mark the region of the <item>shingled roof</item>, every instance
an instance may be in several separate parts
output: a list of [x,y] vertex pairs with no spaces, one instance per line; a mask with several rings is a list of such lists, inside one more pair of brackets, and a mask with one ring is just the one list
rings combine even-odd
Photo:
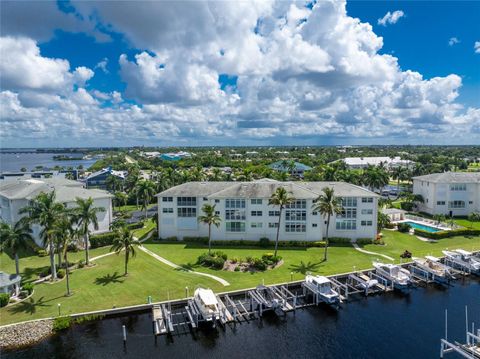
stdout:
[[413,177],[413,179],[425,181],[429,182],[442,183],[480,183],[480,172],[445,172],[443,173],[437,173],[425,175],[421,176]]

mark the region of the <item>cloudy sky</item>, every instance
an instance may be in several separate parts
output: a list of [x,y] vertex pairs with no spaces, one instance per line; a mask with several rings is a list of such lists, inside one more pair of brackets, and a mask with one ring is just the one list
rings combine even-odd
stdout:
[[292,144],[303,145],[344,144],[479,144],[480,138],[480,2],[321,1],[315,2],[259,1],[173,2],[105,1],[72,1],[66,2],[30,1],[1,1],[0,86],[1,147],[151,145],[247,145]]

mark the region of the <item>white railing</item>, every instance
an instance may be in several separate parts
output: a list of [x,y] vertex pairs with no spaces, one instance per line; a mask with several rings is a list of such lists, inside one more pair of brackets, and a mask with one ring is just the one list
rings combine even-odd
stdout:
[[[427,218],[409,214],[405,214],[405,219],[407,219],[425,223],[440,228],[450,229],[453,227],[449,225],[449,224],[432,219]],[[452,229],[460,228],[461,227],[455,224]]]

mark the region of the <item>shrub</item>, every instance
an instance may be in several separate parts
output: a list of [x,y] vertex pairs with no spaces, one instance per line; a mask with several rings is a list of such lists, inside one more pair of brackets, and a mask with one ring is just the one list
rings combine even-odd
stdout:
[[373,244],[378,245],[383,245],[385,244],[384,240],[380,238],[375,238],[377,239],[373,240]]
[[251,256],[247,256],[246,259],[247,264],[248,263],[252,263],[253,259],[253,257]]
[[91,249],[105,246],[112,245],[114,240],[118,234],[119,233],[113,232],[108,232],[102,234],[94,235],[90,236],[89,241],[90,241],[90,245]]
[[39,276],[40,277],[42,278],[47,276],[51,274],[51,269],[50,267],[46,267],[44,268],[40,271]]
[[92,314],[90,315],[85,315],[78,317],[74,319],[74,323],[79,324],[81,324],[87,322],[99,320],[103,319],[106,316],[102,314]]
[[39,249],[37,252],[38,256],[40,257],[44,257],[48,255],[47,251],[43,249]]
[[269,247],[270,245],[270,240],[268,239],[269,238],[263,237],[259,239],[258,244],[260,247],[265,248]]
[[57,276],[60,280],[61,279],[65,277],[65,270],[63,269],[59,269],[57,272]]
[[78,261],[78,268],[83,268],[85,265],[85,261],[82,259]]
[[398,223],[397,228],[399,232],[403,232],[404,233],[409,231],[411,227],[409,224],[405,223]]
[[223,258],[219,257],[216,257],[211,260],[211,266],[216,269],[222,269],[224,266],[225,260]]
[[172,237],[168,237],[164,240],[169,241],[178,241],[178,238],[175,236],[170,236]]
[[32,283],[25,283],[25,285],[24,283],[22,287],[23,289],[23,290],[27,291],[29,295],[33,292],[34,286],[34,284]]
[[400,205],[401,209],[408,211],[412,211],[414,206],[414,203],[410,202],[401,202]]
[[228,257],[227,254],[221,251],[216,251],[215,253],[214,251],[212,255],[215,257],[219,257],[223,259],[225,261],[226,261]]
[[213,252],[212,255],[205,253],[199,256],[197,262],[202,265],[208,267],[212,267],[216,269],[222,269],[225,263],[227,256],[222,252]]
[[254,258],[252,264],[251,264],[254,268],[258,270],[263,271],[267,269],[267,265],[262,259],[258,258]]
[[62,317],[57,317],[54,319],[53,326],[53,330],[57,332],[60,331],[67,329],[71,326],[72,322],[72,318],[69,316],[60,316]]
[[356,240],[356,243],[360,245],[364,245],[371,244],[375,241],[370,238],[360,238]]
[[438,239],[447,238],[455,236],[476,236],[480,235],[480,230],[478,229],[471,229],[461,228],[461,229],[442,231],[434,232],[430,232],[423,230],[419,229],[415,229],[414,231],[415,235],[416,235],[427,238],[434,239]]
[[234,269],[235,272],[239,272],[240,271],[240,267],[238,266],[237,265]]
[[142,220],[141,222],[133,223],[127,225],[127,227],[129,230],[133,230],[142,228],[144,227],[144,223]]
[[0,293],[0,307],[4,307],[8,304],[10,299],[10,295],[6,293],[2,293],[1,295]]

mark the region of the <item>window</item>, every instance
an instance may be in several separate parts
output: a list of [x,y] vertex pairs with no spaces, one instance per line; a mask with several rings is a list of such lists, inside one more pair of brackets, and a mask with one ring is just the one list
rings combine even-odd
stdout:
[[306,225],[303,223],[291,223],[287,222],[285,225],[285,231],[288,232],[306,232]]
[[336,224],[336,229],[339,230],[355,230],[356,228],[356,221],[354,220],[344,220],[342,221],[337,221]]
[[252,222],[251,224],[251,228],[261,228],[263,227],[263,223],[259,222]]
[[215,211],[215,215],[219,216],[220,215],[220,211]]
[[357,205],[357,198],[353,197],[344,197],[340,200],[342,200],[342,207],[356,207]]
[[466,191],[466,184],[451,184],[450,186],[450,190],[453,191]]
[[274,222],[270,222],[268,225],[269,228],[278,228],[278,222],[272,223]]
[[203,197],[203,201],[208,201],[208,198],[207,197]]
[[296,200],[292,203],[285,206],[287,207],[284,208],[291,209],[305,209],[306,207],[306,200]]
[[373,209],[362,209],[361,212],[362,215],[372,215],[373,213]]
[[465,203],[464,201],[456,200],[454,201],[450,201],[448,207],[451,208],[465,208]]
[[445,205],[445,201],[437,201],[437,205]]
[[373,198],[371,197],[363,197],[362,199],[362,203],[373,203]]
[[355,208],[344,208],[341,213],[341,214],[338,215],[338,218],[348,218],[348,219],[352,218],[356,218],[357,216],[357,209]]
[[372,226],[372,221],[361,221],[361,225],[364,226]]
[[245,223],[243,222],[226,222],[226,231],[229,232],[244,232],[245,230]]
[[306,221],[306,210],[286,210],[285,215],[286,222],[287,221]]
[[469,204],[473,204],[473,201],[469,201]]
[[313,217],[314,216],[318,214],[318,212],[312,212]]
[[273,216],[279,217],[278,216],[280,215],[280,211],[269,211],[268,214],[268,216],[272,217]]
[[246,216],[245,215],[245,211],[238,210],[232,209],[234,210],[230,209],[225,211],[225,219],[228,220],[245,220]]
[[173,213],[173,208],[163,208],[162,211],[164,213]]
[[178,217],[196,217],[196,208],[187,207],[183,208],[183,207],[177,209],[178,213]]
[[220,203],[220,200],[219,199],[215,199],[215,203]]
[[251,204],[254,205],[262,205],[262,199],[251,199]]
[[263,216],[262,211],[251,211],[251,216],[262,216],[262,214]]
[[312,227],[316,228],[317,226],[317,224],[316,223],[312,223]]
[[173,197],[162,197],[162,202],[173,202]]
[[234,208],[232,209],[239,208],[245,208],[245,199],[226,199],[225,202],[225,208]]
[[178,197],[177,200],[177,206],[196,206],[196,197]]

